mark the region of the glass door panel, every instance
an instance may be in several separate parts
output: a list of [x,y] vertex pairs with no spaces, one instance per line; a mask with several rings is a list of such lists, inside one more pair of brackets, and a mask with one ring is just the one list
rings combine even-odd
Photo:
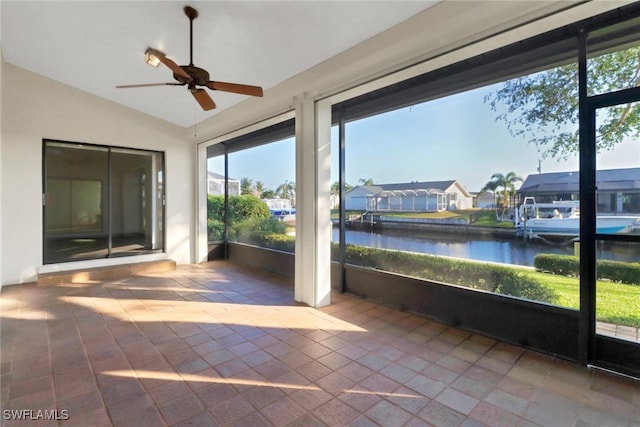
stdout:
[[640,89],[635,88],[591,98],[590,118],[594,124],[596,156],[595,169],[595,242],[596,246],[594,272],[590,285],[595,287],[595,329],[593,363],[599,365],[640,377],[640,136],[635,118],[640,114]]
[[105,220],[108,207],[107,189],[108,177],[108,150],[104,148],[49,142],[45,146],[45,225],[44,229],[45,241],[44,245],[45,263],[52,263],[108,257],[108,225]]
[[[598,153],[596,159],[596,234],[597,238],[596,267],[596,333],[636,342],[640,342],[638,332],[640,325],[640,147],[640,139],[627,129],[634,124],[624,122],[640,112],[640,102],[629,102],[600,108],[596,110],[596,146]],[[633,241],[636,235],[639,241]],[[619,141],[612,145],[613,140]]]
[[162,156],[158,153],[118,149],[111,149],[111,181],[110,196],[112,209],[111,214],[111,233],[112,256],[140,254],[162,247],[162,232],[161,228],[163,208],[161,199],[156,196],[162,195],[161,186]]
[[[207,230],[208,242],[223,242],[225,239],[226,208],[225,210],[225,185],[226,181],[225,176],[225,155],[221,154],[207,159]],[[240,192],[240,182],[230,178],[228,195],[238,195]]]

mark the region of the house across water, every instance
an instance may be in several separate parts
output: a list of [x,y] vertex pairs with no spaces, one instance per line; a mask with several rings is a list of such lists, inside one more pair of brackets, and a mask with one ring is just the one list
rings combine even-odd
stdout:
[[[623,169],[597,170],[596,175],[597,199],[597,212],[615,214],[640,213],[640,168],[627,168]],[[564,201],[579,200],[579,173],[576,171],[537,174],[529,175],[518,190],[519,200],[524,201],[525,197],[533,197],[537,203],[549,203],[557,201]]]
[[[207,175],[208,184],[207,182],[208,194],[215,195],[224,195],[225,176],[209,171],[208,170]],[[228,195],[240,195],[241,191],[240,184],[240,180],[229,177],[227,181],[228,183]]]
[[416,182],[385,184],[363,185],[355,187],[345,194],[345,210],[374,211],[403,211],[438,212],[448,210],[468,209],[473,207],[473,197],[459,181],[455,180],[441,181]]

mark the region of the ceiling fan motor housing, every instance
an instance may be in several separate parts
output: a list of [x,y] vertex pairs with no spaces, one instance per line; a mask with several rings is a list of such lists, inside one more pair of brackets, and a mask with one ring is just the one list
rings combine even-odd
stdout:
[[[193,82],[197,85],[206,86],[210,79],[209,73],[205,70],[201,68],[190,65],[182,65],[181,67],[191,78]],[[178,82],[185,84],[189,83],[189,80],[184,77],[184,76],[174,73],[173,76]]]

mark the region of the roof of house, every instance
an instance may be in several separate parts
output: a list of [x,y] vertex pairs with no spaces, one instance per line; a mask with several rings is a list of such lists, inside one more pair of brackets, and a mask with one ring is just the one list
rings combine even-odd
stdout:
[[[525,180],[518,191],[521,193],[542,192],[566,192],[579,190],[579,172],[575,171],[563,172],[537,174],[529,175]],[[627,168],[623,169],[598,170],[596,173],[596,183],[599,190],[619,190],[640,189],[640,168]]]
[[[225,177],[224,175],[221,175],[214,172],[208,171],[207,170],[208,179],[212,179],[224,181]],[[229,177],[229,181],[234,182],[235,182],[239,180]]]
[[377,185],[385,191],[389,191],[424,190],[435,190],[444,191],[453,185],[457,181],[453,180],[448,180],[444,181],[438,181],[416,182],[403,183],[383,184]]
[[429,181],[402,183],[380,184],[357,186],[349,191],[353,191],[358,188],[363,189],[372,194],[377,194],[383,192],[393,192],[426,190],[430,193],[443,193],[453,185],[457,184],[458,188],[466,195],[470,197],[470,195],[466,189],[456,180],[444,180],[440,181]]

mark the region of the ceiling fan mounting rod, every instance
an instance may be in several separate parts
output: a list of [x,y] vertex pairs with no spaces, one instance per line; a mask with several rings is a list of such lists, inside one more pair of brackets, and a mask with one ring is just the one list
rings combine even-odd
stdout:
[[193,67],[193,20],[197,18],[198,14],[197,10],[189,6],[185,6],[184,9],[185,14],[189,18],[190,22],[190,61],[189,65]]

